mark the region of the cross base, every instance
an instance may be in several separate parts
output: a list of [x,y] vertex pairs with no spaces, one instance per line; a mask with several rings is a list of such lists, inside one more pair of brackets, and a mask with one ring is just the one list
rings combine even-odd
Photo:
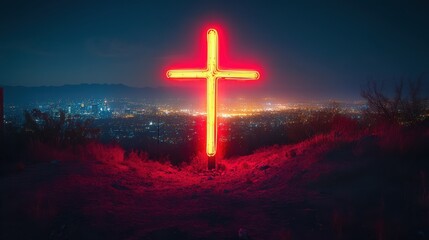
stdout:
[[208,170],[212,170],[216,168],[216,160],[215,156],[208,156]]

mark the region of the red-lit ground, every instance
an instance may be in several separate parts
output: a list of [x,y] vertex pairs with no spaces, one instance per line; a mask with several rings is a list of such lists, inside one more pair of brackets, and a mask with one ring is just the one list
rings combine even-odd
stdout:
[[421,139],[408,140],[405,134],[399,139],[393,139],[388,136],[370,136],[366,134],[350,137],[332,133],[295,145],[275,147],[260,150],[252,155],[221,161],[221,169],[213,172],[201,171],[197,158],[191,166],[179,168],[159,163],[147,161],[136,155],[124,156],[123,151],[116,147],[92,146],[92,157],[83,157],[79,160],[56,153],[59,160],[43,162],[21,167],[20,171],[3,176],[0,180],[1,201],[1,239],[427,239],[429,235],[429,176],[427,156],[428,133],[420,134]]

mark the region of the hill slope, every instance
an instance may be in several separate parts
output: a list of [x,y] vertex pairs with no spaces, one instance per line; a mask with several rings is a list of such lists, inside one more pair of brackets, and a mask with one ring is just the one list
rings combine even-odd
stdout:
[[[386,136],[369,136],[364,134],[352,137],[335,134],[323,135],[299,144],[262,149],[252,155],[220,161],[221,171],[200,171],[197,162],[181,168],[146,160],[134,154],[124,157],[124,152],[120,149],[94,145],[91,158],[79,160],[58,160],[31,165],[20,172],[1,178],[0,189],[3,194],[1,214],[2,220],[1,239],[175,239],[425,239],[429,234],[429,216],[428,163],[423,150],[428,148],[426,131],[425,140],[407,147],[402,142],[386,143]],[[393,146],[405,146],[401,148],[388,149]]]

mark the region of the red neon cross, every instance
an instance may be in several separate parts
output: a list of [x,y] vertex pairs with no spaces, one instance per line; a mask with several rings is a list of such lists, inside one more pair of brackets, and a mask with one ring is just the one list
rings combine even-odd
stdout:
[[207,65],[205,69],[168,70],[167,73],[167,78],[188,79],[192,78],[201,79],[206,79],[207,83],[207,124],[206,152],[209,157],[215,156],[217,147],[217,115],[216,111],[217,103],[217,85],[219,79],[234,80],[256,80],[260,77],[258,71],[246,70],[223,70],[219,69],[218,58],[218,32],[214,29],[209,29],[207,32]]

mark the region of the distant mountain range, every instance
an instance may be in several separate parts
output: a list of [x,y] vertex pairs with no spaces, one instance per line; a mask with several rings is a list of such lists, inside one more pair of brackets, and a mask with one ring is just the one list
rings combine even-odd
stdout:
[[[6,104],[24,104],[37,102],[58,101],[76,101],[90,99],[98,99],[127,98],[131,100],[136,100],[161,103],[159,102],[174,101],[178,99],[182,101],[200,101],[202,96],[199,91],[205,91],[204,87],[201,89],[190,87],[133,87],[121,84],[78,84],[74,85],[52,86],[23,87],[25,86],[10,86],[0,85],[4,90],[4,100]],[[244,88],[240,86],[228,86],[228,98],[234,98],[244,96],[256,99],[265,97],[264,93],[255,88],[251,89]]]
[[50,86],[29,87],[17,86],[2,86],[4,90],[4,99],[5,103],[22,104],[33,102],[42,102],[49,101],[90,99],[88,98],[96,99],[105,98],[109,99],[114,98],[123,98],[158,101],[161,100],[179,98],[188,98],[192,95],[189,89],[166,88],[166,87],[155,88],[147,87],[142,88],[132,87],[121,84],[80,84],[76,85]]

